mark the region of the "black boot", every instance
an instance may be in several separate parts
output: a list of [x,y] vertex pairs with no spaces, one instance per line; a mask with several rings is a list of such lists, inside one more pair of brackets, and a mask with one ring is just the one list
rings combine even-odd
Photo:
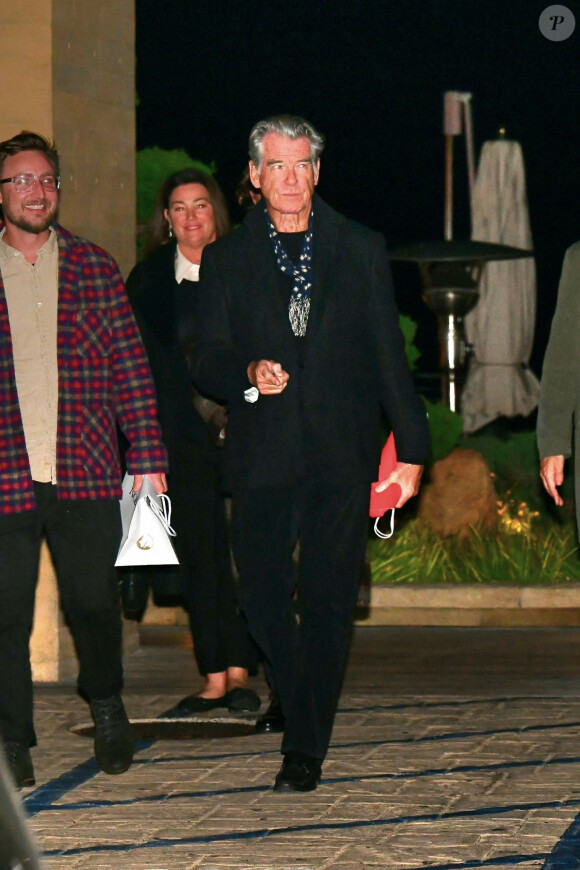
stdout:
[[90,706],[95,726],[94,749],[96,759],[101,769],[109,775],[116,775],[125,772],[130,766],[133,758],[134,746],[134,736],[120,696],[116,694],[108,698],[100,700],[91,699]]
[[12,777],[17,788],[29,787],[35,785],[35,776],[28,743],[11,741],[7,741],[4,745],[5,754]]

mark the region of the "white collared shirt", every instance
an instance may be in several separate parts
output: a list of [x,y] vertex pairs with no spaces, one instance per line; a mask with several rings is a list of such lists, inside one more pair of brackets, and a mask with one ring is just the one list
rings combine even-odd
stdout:
[[199,264],[194,264],[183,255],[178,246],[176,246],[175,265],[175,277],[178,284],[179,284],[184,280],[199,282],[199,272],[200,268]]

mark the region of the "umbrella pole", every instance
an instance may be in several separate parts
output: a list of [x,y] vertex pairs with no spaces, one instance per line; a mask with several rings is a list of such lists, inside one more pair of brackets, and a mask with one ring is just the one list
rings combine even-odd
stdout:
[[453,134],[445,134],[445,177],[444,200],[444,240],[452,240],[453,236]]
[[[443,121],[443,128],[445,147],[444,220],[444,241],[453,241],[453,138],[461,134],[465,123],[470,201],[474,175],[472,129],[470,100],[472,94],[454,91],[444,92]],[[438,313],[440,347],[441,351],[443,378],[443,401],[454,411],[459,411],[460,389],[460,381],[465,361],[466,342],[463,327],[463,316],[448,302],[454,294],[450,293],[446,302]]]

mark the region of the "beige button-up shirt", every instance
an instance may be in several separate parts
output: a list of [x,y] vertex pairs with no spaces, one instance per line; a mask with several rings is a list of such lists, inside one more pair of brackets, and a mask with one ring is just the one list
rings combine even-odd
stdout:
[[56,234],[51,228],[49,238],[39,251],[35,265],[28,263],[22,254],[3,241],[4,230],[0,235],[0,267],[7,301],[12,341],[16,383],[32,477],[35,481],[56,483],[56,445],[58,402],[57,329],[58,281],[58,248]]

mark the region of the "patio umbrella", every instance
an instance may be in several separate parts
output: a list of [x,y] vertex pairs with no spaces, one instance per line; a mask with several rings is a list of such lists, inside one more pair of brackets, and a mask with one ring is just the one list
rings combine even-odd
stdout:
[[[528,367],[533,342],[536,302],[536,276],[534,258],[521,258],[487,263],[481,279],[479,303],[465,318],[467,340],[474,348],[463,392],[461,407],[465,432],[473,432],[499,417],[528,416],[538,404],[539,382]],[[523,155],[519,143],[508,140],[487,141],[483,146],[472,196],[472,238],[479,241],[492,242],[528,249],[533,246],[527,203]]]

